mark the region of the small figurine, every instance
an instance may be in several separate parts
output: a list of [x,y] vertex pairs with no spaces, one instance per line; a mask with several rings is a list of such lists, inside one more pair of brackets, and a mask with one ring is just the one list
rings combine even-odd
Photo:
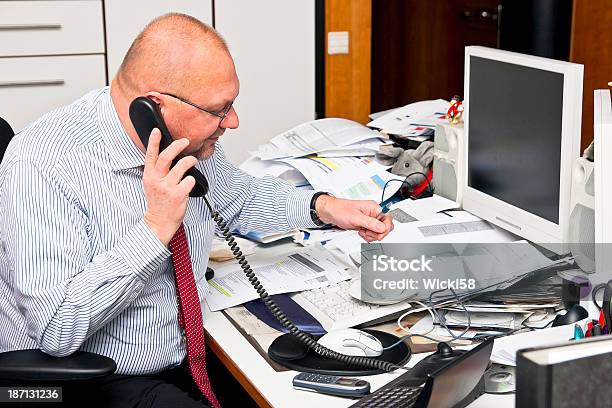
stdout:
[[451,99],[449,108],[445,117],[450,121],[451,125],[455,125],[462,122],[462,115],[464,110],[462,101],[460,96],[456,95]]

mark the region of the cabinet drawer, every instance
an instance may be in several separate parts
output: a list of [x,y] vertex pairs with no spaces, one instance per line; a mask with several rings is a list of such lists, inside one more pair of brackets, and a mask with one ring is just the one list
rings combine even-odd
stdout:
[[84,55],[78,56],[4,58],[0,58],[0,116],[7,120],[16,132],[20,129],[43,114],[55,108],[72,102],[91,90],[106,85],[104,55]]
[[54,55],[63,54],[104,53],[102,5],[100,1],[91,1],[0,1],[0,56]]

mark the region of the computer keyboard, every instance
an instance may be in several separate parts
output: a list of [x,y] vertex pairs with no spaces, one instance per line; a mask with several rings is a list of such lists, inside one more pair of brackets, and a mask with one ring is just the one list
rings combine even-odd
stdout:
[[410,308],[410,304],[406,302],[390,305],[379,305],[367,303],[354,298],[349,293],[352,281],[344,281],[337,284],[321,288],[301,292],[292,296],[293,300],[320,322],[324,329],[328,331],[352,327],[366,323],[373,324],[394,319],[402,312]]
[[418,398],[423,388],[419,386],[397,386],[394,388],[385,388],[378,391],[371,395],[371,397],[355,404],[350,408],[368,408],[372,407],[383,408],[408,407],[412,407]]

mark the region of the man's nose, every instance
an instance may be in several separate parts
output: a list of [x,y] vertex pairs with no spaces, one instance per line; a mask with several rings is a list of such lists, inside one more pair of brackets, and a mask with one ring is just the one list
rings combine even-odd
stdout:
[[239,124],[239,120],[235,107],[232,106],[232,107],[225,118],[221,121],[220,126],[220,127],[225,128],[234,129],[238,128]]

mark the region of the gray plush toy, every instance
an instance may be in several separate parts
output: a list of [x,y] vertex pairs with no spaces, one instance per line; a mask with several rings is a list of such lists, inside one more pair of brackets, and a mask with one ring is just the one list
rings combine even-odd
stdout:
[[[391,173],[405,177],[416,172],[427,174],[430,166],[433,160],[433,151],[434,144],[430,141],[425,141],[416,149],[405,150],[398,147],[381,146],[380,150],[376,154],[376,158],[379,163],[387,166],[392,165]],[[425,180],[421,174],[414,174],[406,180],[413,188]]]

